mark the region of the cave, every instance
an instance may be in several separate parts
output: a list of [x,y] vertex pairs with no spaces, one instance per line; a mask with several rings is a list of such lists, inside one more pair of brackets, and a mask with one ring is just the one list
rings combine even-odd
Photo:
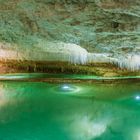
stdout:
[[0,0],[0,140],[140,140],[140,113],[139,109],[140,105],[140,0]]

